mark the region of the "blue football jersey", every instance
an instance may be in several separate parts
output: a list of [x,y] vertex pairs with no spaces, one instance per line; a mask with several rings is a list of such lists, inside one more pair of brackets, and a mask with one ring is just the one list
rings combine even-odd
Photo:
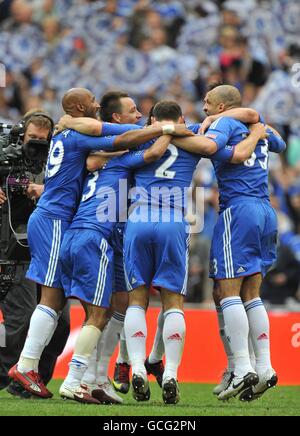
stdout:
[[[138,204],[149,204],[149,200],[152,206],[158,207],[170,205],[173,208],[184,211],[186,207],[188,198],[187,194],[192,182],[194,172],[198,164],[201,159],[201,155],[197,154],[193,154],[179,148],[170,143],[166,152],[162,158],[155,162],[135,171],[135,179],[136,191],[132,200],[138,202]],[[225,149],[225,147],[219,150],[217,158],[223,161],[227,161],[231,159],[232,155],[232,150]],[[166,193],[160,192],[160,188],[167,188]]]
[[130,186],[130,177],[134,168],[145,166],[144,155],[144,150],[139,151],[131,151],[119,157],[112,158],[100,171],[88,174],[84,183],[83,194],[78,210],[71,225],[70,229],[82,229],[80,228],[99,230],[108,238],[109,238],[113,229],[120,218],[126,221],[127,217],[127,208],[128,192],[127,190]]
[[[171,189],[174,188],[171,197],[166,196],[166,200],[170,203],[171,207],[178,205],[179,209],[185,208],[187,189],[191,186],[194,171],[202,156],[198,154],[193,154],[179,148],[172,144],[170,144],[164,156],[159,160],[135,172],[135,190],[131,196],[132,202],[140,204],[149,204],[150,198],[152,205],[162,206],[161,197],[156,203],[155,198],[156,194],[155,189],[161,186]],[[233,152],[233,147],[220,146],[215,154],[209,158],[227,162],[231,160]],[[107,136],[99,139],[103,146],[112,147],[117,136]],[[188,127],[193,133],[198,133],[200,127],[199,123]],[[153,140],[148,143],[138,147],[139,150],[144,150],[150,147],[155,141]]]
[[198,134],[201,127],[201,124],[199,123],[195,123],[197,124],[193,124],[186,127],[194,133],[194,134]]
[[[257,145],[255,151],[250,159],[242,164],[237,165],[226,162],[213,161],[218,183],[220,194],[220,207],[221,211],[228,206],[230,201],[241,196],[246,196],[269,200],[268,181],[268,169],[269,147],[268,140],[261,140]],[[221,117],[211,125],[210,129],[207,131],[206,136],[215,141],[219,148],[235,149],[233,147],[249,136],[249,130],[247,126],[241,122],[227,117]]]
[[[51,218],[71,221],[75,213],[82,194],[83,181],[86,174],[86,158],[91,151],[96,150],[113,151],[113,146],[112,142],[104,142],[101,137],[95,137],[83,135],[73,130],[67,130],[55,136],[51,142],[46,169],[45,180],[45,189],[41,198],[38,203],[38,209],[44,214]],[[139,128],[138,126],[104,123],[102,131],[106,134],[122,134],[129,130]]]
[[[212,155],[208,156],[201,156],[210,160],[215,161],[213,160],[224,162],[230,162],[233,156],[234,150],[234,148],[225,146],[225,147],[222,146],[218,147],[218,151]],[[188,129],[192,131],[195,135],[199,135],[201,136],[199,133],[201,126],[200,122],[192,125],[188,126]]]
[[166,152],[162,158],[155,162],[150,164],[143,168],[135,170],[135,178],[136,192],[131,200],[136,201],[140,204],[149,205],[151,200],[151,205],[156,206],[161,206],[165,203],[160,195],[158,191],[160,187],[168,188],[169,192],[173,189],[172,195],[168,198],[168,192],[166,192],[166,201],[173,207],[177,206],[180,210],[185,207],[185,190],[189,188],[191,184],[194,172],[201,156],[192,154],[181,149],[170,143]]

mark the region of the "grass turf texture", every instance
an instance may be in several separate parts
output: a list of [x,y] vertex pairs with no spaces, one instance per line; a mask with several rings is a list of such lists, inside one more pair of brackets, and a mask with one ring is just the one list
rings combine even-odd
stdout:
[[125,416],[248,416],[300,416],[300,387],[279,387],[268,391],[262,399],[249,404],[242,403],[236,399],[226,403],[219,402],[212,394],[213,385],[193,384],[180,384],[181,402],[175,406],[165,406],[162,402],[160,388],[155,384],[151,383],[151,400],[146,403],[138,403],[133,400],[131,393],[123,397],[125,403],[120,406],[97,406],[81,405],[72,401],[64,401],[59,397],[58,392],[60,381],[53,381],[49,386],[55,397],[50,400],[23,400],[15,398],[4,391],[0,391],[0,416]]

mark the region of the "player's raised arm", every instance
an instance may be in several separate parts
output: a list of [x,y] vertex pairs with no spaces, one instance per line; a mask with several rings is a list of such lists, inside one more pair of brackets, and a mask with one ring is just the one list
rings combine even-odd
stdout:
[[89,155],[86,162],[86,166],[88,171],[91,172],[102,169],[103,167],[110,159],[123,155],[127,151],[120,151],[118,152],[111,152],[113,153],[105,152],[94,152]]
[[110,151],[117,151],[131,149],[136,147],[139,145],[144,144],[162,135],[170,135],[182,137],[183,136],[193,136],[195,135],[182,124],[174,125],[167,124],[162,126],[150,126],[144,129],[129,131],[121,135],[117,136],[91,137],[91,136],[83,135],[77,132],[75,133],[76,137],[76,145],[79,150],[88,152],[97,150]]
[[64,115],[59,121],[56,127],[56,133],[69,129],[74,130],[82,134],[93,136],[98,136],[119,135],[124,133],[130,130],[138,130],[142,127],[137,125],[131,124],[123,124],[123,125],[105,122],[100,121],[96,119],[83,117],[74,118],[69,115]]
[[250,125],[250,135],[244,140],[235,146],[232,158],[230,162],[234,164],[240,164],[244,162],[249,159],[252,155],[259,141],[268,137],[268,134],[264,125],[260,123]]
[[215,121],[205,136],[197,135],[191,138],[183,138],[179,140],[175,139],[174,144],[175,145],[187,151],[195,154],[199,154],[203,156],[210,156],[214,154],[220,150],[226,147],[230,138],[232,132],[232,128],[231,119],[223,117]]
[[121,135],[113,137],[106,138],[111,141],[113,148],[116,150],[132,149],[139,145],[146,143],[162,135],[169,135],[181,137],[190,137],[195,135],[191,131],[187,129],[185,125],[181,124],[167,124],[162,126],[158,125],[153,125],[141,130],[129,131]]
[[111,158],[104,157],[103,155],[101,156],[89,156],[87,159],[87,164],[86,166],[88,171],[90,172],[94,172],[98,170],[100,170],[109,162]]
[[157,139],[155,143],[148,149],[145,150],[144,155],[144,160],[146,164],[148,164],[154,162],[158,160],[163,156],[171,142],[173,137],[170,135],[164,135]]
[[246,124],[257,124],[260,120],[260,116],[258,112],[250,108],[233,108],[235,109],[230,109],[222,113],[215,115],[208,116],[203,122],[200,129],[199,133],[204,134],[216,120],[222,117],[232,118]]
[[281,153],[285,151],[287,147],[286,143],[277,130],[270,126],[267,126],[267,133],[269,134],[268,139],[269,147],[269,151],[276,153]]
[[174,145],[182,149],[191,153],[209,156],[212,155],[218,151],[218,145],[211,139],[202,135],[196,135],[196,136],[185,138],[175,138],[172,142]]
[[95,136],[101,136],[102,130],[103,122],[99,121],[96,119],[83,117],[75,118],[69,115],[64,115],[59,121],[56,127],[56,132],[58,133],[68,129],[74,130],[78,132],[86,135]]

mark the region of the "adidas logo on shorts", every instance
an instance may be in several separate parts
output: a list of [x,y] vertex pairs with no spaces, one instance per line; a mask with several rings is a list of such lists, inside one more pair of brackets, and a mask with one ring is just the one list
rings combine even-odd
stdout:
[[242,267],[241,267],[237,270],[237,274],[245,273],[247,271]]

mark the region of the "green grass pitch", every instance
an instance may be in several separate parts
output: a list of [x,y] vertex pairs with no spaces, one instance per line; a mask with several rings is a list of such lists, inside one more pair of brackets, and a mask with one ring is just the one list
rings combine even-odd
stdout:
[[60,382],[54,381],[50,384],[50,388],[54,394],[54,398],[50,400],[23,400],[14,398],[4,391],[0,391],[0,416],[116,416],[208,416],[285,416],[300,416],[300,387],[280,387],[268,391],[262,399],[249,404],[244,404],[235,399],[225,404],[218,401],[212,394],[212,386],[201,384],[180,384],[181,400],[177,406],[166,406],[162,404],[160,388],[155,384],[151,384],[151,400],[146,403],[136,403],[130,393],[124,397],[124,404],[120,406],[91,406],[83,405],[70,401],[62,401],[58,394]]

